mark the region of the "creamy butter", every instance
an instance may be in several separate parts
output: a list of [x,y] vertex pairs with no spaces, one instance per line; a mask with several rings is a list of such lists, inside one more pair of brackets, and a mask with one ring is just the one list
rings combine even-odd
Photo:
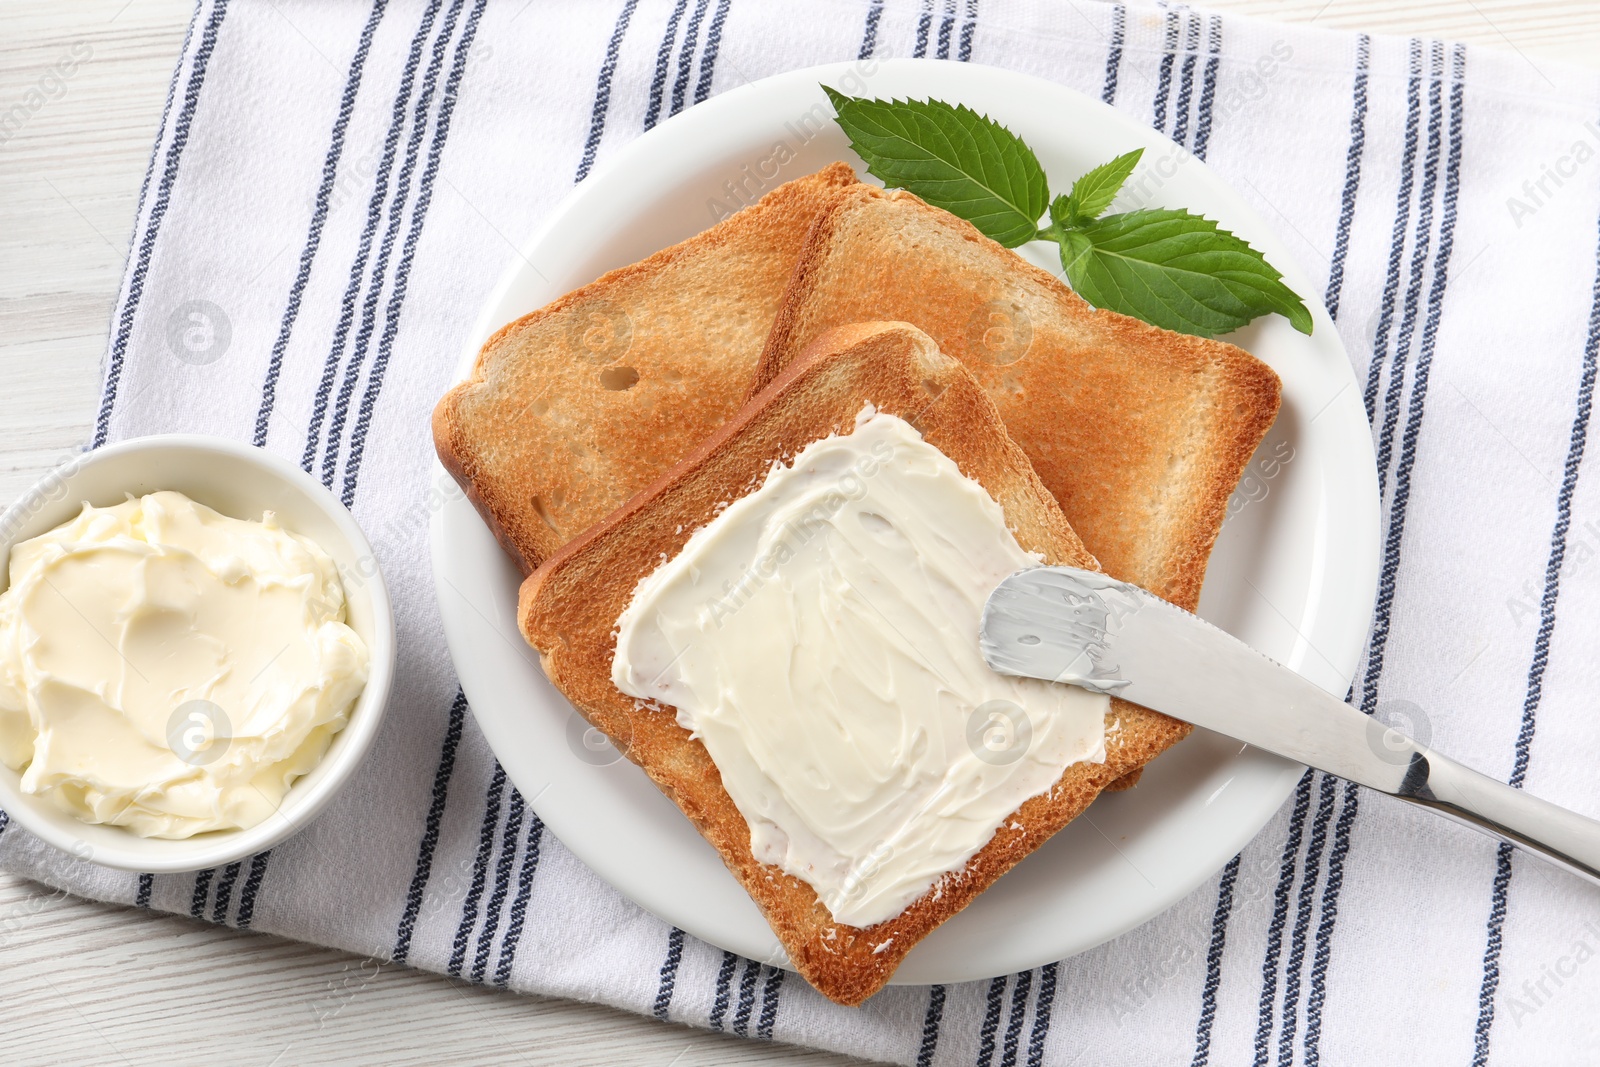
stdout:
[[775,463],[764,483],[693,534],[681,552],[641,581],[619,624],[612,679],[623,693],[675,707],[678,722],[703,741],[733,801],[749,823],[753,855],[812,885],[838,922],[860,927],[890,919],[971,858],[1024,801],[1049,790],[1070,763],[1103,760],[1107,698],[1073,687],[999,675],[986,666],[977,643],[985,598],[1005,576],[1040,562],[1017,545],[998,504],[905,421],[868,407],[851,433],[811,443],[787,468]]
[[345,620],[345,600],[336,565],[317,545],[279,527],[270,511],[260,522],[234,520],[168,490],[100,509],[86,505],[74,520],[12,548],[8,588],[0,598],[0,761],[22,773],[22,789],[45,797],[85,822],[121,825],[142,836],[171,838],[256,825],[275,811],[293,781],[315,767],[342,726],[367,677],[369,652]]

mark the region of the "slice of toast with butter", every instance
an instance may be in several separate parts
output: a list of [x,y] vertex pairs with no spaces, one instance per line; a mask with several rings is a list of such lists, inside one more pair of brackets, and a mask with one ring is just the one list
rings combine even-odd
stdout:
[[485,343],[470,377],[442,397],[432,416],[436,452],[524,573],[660,474],[725,420],[743,401],[756,363],[805,235],[818,213],[857,181],[849,165],[838,163],[787,183],[695,237],[616,270],[505,326]]
[[[1119,700],[1094,706],[1094,724],[1104,757],[1068,763],[1046,787],[994,822],[992,834],[966,859],[889,917],[854,927],[838,920],[813,883],[757,856],[783,850],[783,841],[752,841],[761,819],[748,817],[735,800],[736,784],[699,736],[680,723],[671,706],[625,694],[619,686],[619,640],[636,600],[677,558],[716,544],[713,524],[768,489],[809,446],[858,431],[863,418],[898,417],[959,472],[958,481],[974,483],[1018,557],[1083,567],[1096,566],[1057,502],[1010,435],[984,386],[921,331],[904,323],[867,322],[823,333],[708,439],[631,500],[548,558],[521,586],[518,621],[552,682],[684,811],[759,905],[798,971],[819,990],[840,1004],[857,1005],[884,985],[911,947],[1084,810],[1105,787],[1141,767],[1179,736],[1173,720]],[[764,660],[740,665],[752,677],[794,686],[805,625],[836,626],[836,612],[809,610],[803,597],[791,627],[742,626]],[[969,639],[976,652],[978,610],[969,599],[948,617],[892,620],[881,629],[880,645],[844,649],[867,674],[892,647],[916,660],[915,623],[948,627],[946,652]],[[769,553],[724,592],[738,606],[754,584],[790,590],[800,577],[772,580],[787,557]],[[862,743],[846,713],[834,751],[843,779],[857,754],[883,755]],[[938,750],[969,771],[982,759],[971,734]],[[795,789],[830,792],[829,765],[816,765]],[[830,707],[847,710],[861,699],[900,699],[891,686],[876,696],[851,688]],[[937,712],[970,730],[981,710],[940,704]],[[927,734],[898,733],[900,748],[920,759],[929,751]],[[881,582],[872,596],[851,602],[863,617],[893,592]],[[858,510],[859,525],[888,534],[893,523]],[[794,703],[783,725],[822,706],[803,700]],[[939,539],[955,525],[934,519],[920,533]],[[928,596],[946,597],[949,584],[929,577]],[[723,624],[715,610],[699,617],[707,632]],[[930,654],[926,669],[936,675],[949,658]],[[893,856],[897,836],[873,851],[874,857]],[[775,763],[782,766],[800,753],[778,748]],[[870,572],[859,572],[845,584],[870,583]],[[860,496],[878,506],[869,483]],[[663,675],[692,648],[668,660]],[[967,812],[965,795],[950,810]]]

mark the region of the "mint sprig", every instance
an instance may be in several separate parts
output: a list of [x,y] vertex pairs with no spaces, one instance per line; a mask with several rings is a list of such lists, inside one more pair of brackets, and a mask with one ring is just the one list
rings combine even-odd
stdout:
[[1027,144],[999,123],[967,108],[933,100],[880,100],[848,97],[824,86],[847,136],[872,175],[959,216],[1002,245],[1012,248],[1036,239],[1056,242],[1069,284],[1089,303],[1171,330],[1208,337],[1230,332],[1265,314],[1282,313],[1299,332],[1311,334],[1314,322],[1302,299],[1283,283],[1281,274],[1245,241],[1208,219],[1180,209],[1150,209],[1105,215],[1141,158],[1142,148],[1122,155],[1078,177],[1068,193],[1050,199],[1044,170]]

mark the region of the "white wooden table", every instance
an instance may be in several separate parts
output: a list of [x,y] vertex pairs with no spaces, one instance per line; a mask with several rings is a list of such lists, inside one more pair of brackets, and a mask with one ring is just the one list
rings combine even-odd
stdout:
[[[724,1064],[785,1062],[836,1066],[854,1062],[842,1057],[703,1033],[596,1006],[491,991],[405,968],[385,968],[330,1018],[314,1010],[360,961],[342,953],[176,917],[77,901],[0,874],[0,1061],[18,1065],[69,1063],[402,1064]],[[140,183],[191,4],[181,0],[0,0],[0,114],[15,104],[76,41],[94,50],[68,83],[0,147],[0,502],[14,499],[57,459],[85,441],[93,414],[109,317],[122,272]],[[1211,0],[1210,7],[1262,17],[1378,32],[1433,34],[1516,51],[1532,66],[1559,59],[1600,67],[1600,5],[1570,0]]]

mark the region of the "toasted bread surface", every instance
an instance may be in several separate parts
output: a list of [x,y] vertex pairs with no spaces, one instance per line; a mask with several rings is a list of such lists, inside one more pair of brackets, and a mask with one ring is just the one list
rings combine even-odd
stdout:
[[884,985],[910,948],[1088,806],[1101,790],[1146,763],[1180,735],[1172,719],[1116,699],[1110,707],[1105,762],[1072,764],[1050,791],[1026,801],[971,860],[894,918],[864,929],[836,923],[811,886],[753,858],[749,826],[724,789],[718,770],[701,743],[680,726],[671,711],[627,697],[611,681],[616,625],[640,580],[681,550],[694,531],[712,520],[727,503],[757,489],[774,460],[788,461],[805,446],[832,433],[849,433],[864,403],[906,419],[999,502],[1020,545],[1050,563],[1096,567],[1055,499],[1009,435],[985,389],[959,363],[941,354],[930,337],[905,323],[860,323],[826,332],[707,440],[630,501],[551,556],[521,587],[518,621],[553,683],[685,812],[757,902],[799,972],[825,995],[842,1004],[857,1005]]
[[525,573],[665,470],[715,429],[741,404],[800,247],[814,218],[856,180],[848,164],[839,163],[785,185],[691,239],[609,274],[502,328],[484,344],[470,377],[445,394],[434,410],[433,427],[437,453]]
[[862,184],[848,191],[818,219],[804,247],[751,388],[757,393],[821,333],[845,323],[895,319],[916,324],[975,375],[993,400],[1007,428],[1106,571],[1192,611],[1198,602],[1208,558],[1243,469],[1277,414],[1281,386],[1273,370],[1236,346],[1163,330],[1126,316],[1093,309],[1059,280],[978,232],[972,225],[903,191],[886,191]]

